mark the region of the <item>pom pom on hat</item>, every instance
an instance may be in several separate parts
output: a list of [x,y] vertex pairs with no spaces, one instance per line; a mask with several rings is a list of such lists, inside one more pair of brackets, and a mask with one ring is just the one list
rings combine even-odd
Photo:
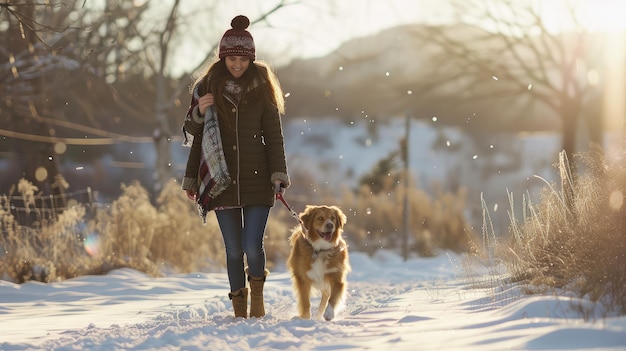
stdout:
[[221,39],[219,49],[219,58],[221,59],[227,56],[248,56],[252,61],[256,59],[254,39],[251,34],[246,29],[250,26],[250,21],[246,16],[238,15],[232,19],[231,24],[232,28],[226,31]]
[[248,28],[250,24],[250,23],[249,19],[245,16],[241,15],[237,15],[239,16],[234,17],[231,22],[231,27],[236,30],[244,30]]

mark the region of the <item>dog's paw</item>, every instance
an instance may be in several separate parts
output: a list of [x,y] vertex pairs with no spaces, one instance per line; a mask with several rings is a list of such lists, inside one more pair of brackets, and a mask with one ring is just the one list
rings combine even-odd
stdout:
[[293,317],[292,319],[295,320],[307,320],[311,319],[310,313],[309,315],[298,315]]
[[323,316],[326,321],[330,321],[331,320],[335,317],[335,313],[334,308],[330,305],[328,305],[324,312]]

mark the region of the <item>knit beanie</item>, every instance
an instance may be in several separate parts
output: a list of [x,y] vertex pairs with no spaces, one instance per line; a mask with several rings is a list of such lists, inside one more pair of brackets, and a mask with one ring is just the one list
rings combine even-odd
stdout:
[[246,30],[250,23],[249,19],[245,16],[239,15],[232,19],[231,24],[232,28],[226,31],[221,39],[219,49],[219,58],[222,59],[227,56],[246,56],[253,60],[256,58],[255,51],[255,46],[252,35]]

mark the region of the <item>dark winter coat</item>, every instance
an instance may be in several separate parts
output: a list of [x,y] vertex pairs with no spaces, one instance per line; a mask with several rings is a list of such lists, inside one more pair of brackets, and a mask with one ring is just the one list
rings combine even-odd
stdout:
[[[227,116],[220,116],[221,121],[224,117],[233,122],[234,128],[220,124],[220,131],[226,163],[233,183],[211,202],[212,209],[224,207],[234,207],[254,205],[264,205],[273,206],[275,197],[274,188],[274,180],[281,180],[287,188],[290,184],[287,170],[283,136],[280,115],[277,108],[264,99],[257,88],[253,88],[243,95],[239,103],[227,96],[223,97],[229,107]],[[203,117],[199,115],[198,101],[193,96],[184,124],[184,129],[194,137],[182,185],[183,189],[198,191],[198,171],[201,155],[201,140],[203,128]]]

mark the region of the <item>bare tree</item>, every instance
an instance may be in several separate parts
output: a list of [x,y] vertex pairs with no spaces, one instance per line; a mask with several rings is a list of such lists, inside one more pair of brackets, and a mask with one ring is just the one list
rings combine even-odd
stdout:
[[[105,144],[125,136],[104,132],[113,128],[120,119],[110,117],[120,115],[126,106],[111,84],[118,77],[122,63],[131,65],[136,54],[131,52],[122,56],[117,42],[131,41],[134,31],[130,31],[129,24],[145,7],[122,8],[115,12],[92,11],[83,7],[85,0],[68,0],[54,3],[28,2],[0,4],[0,14],[7,25],[0,29],[0,38],[9,45],[0,46],[0,110],[1,134],[10,136],[13,143],[12,152],[20,157],[14,158],[16,172],[10,176],[20,176],[36,182],[43,189],[48,188],[58,173],[58,154],[54,149],[55,144],[74,143],[86,145]],[[86,139],[86,135],[108,137],[100,140],[92,138]],[[3,181],[12,181],[8,175]]]
[[[596,126],[590,136],[592,142],[602,145],[599,121],[599,111],[588,112],[588,108],[597,100],[598,88],[588,78],[588,73],[597,71],[596,51],[592,49],[592,37],[579,22],[576,8],[570,4],[564,17],[569,17],[571,27],[568,31],[556,32],[550,30],[541,13],[541,2],[502,0],[485,1],[477,0],[451,0],[456,26],[430,26],[426,31],[415,33],[422,36],[425,41],[437,44],[440,49],[435,60],[440,68],[432,73],[433,79],[453,84],[461,96],[468,100],[485,99],[495,100],[515,97],[527,104],[538,102],[546,106],[559,118],[562,128],[562,149],[569,155],[576,153],[577,139],[581,119],[588,122],[587,127]],[[503,115],[511,111],[501,110]]]
[[61,33],[69,27],[56,26],[53,22],[52,24],[40,21],[35,14],[35,9],[39,7],[50,9],[57,8],[65,5],[61,2],[47,2],[29,1],[15,2],[7,1],[5,2],[0,2],[0,12],[8,22],[9,26],[18,27],[20,32],[20,37],[25,40],[37,41],[46,45],[47,44],[42,35],[52,32]]
[[[48,72],[53,67],[59,64],[63,64],[63,60],[56,57],[49,60],[39,56],[42,46],[47,50],[54,51],[42,38],[43,35],[52,35],[64,32],[62,28],[43,24],[37,20],[37,2],[25,2],[20,4],[0,3],[0,16],[6,21],[7,26],[4,32],[7,45],[0,48],[0,55],[5,63],[1,66],[0,75],[3,105],[0,111],[0,120],[11,126],[19,126],[24,130],[29,130],[35,133],[49,133],[50,127],[40,116],[42,97],[45,91],[45,81],[41,72]],[[15,146],[16,151],[21,157],[23,174],[33,181],[37,176],[41,180],[45,180],[44,184],[50,184],[49,180],[58,173],[58,166],[55,158],[46,162],[46,155],[51,155],[48,144],[40,144],[18,140]],[[42,5],[47,8],[53,8],[55,5]]]

